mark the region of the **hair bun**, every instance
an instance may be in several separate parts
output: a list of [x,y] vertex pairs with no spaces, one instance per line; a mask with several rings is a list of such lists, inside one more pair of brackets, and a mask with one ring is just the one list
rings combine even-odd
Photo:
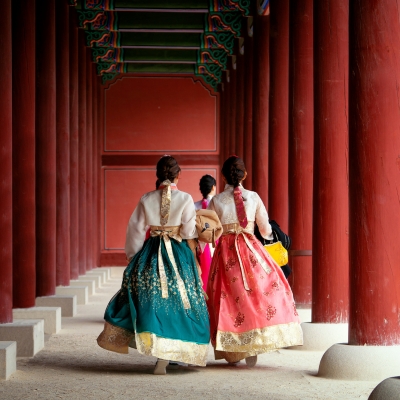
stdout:
[[178,175],[181,169],[178,163],[173,156],[166,155],[161,157],[157,164],[156,169],[156,175],[158,179],[162,182],[168,179],[172,182]]

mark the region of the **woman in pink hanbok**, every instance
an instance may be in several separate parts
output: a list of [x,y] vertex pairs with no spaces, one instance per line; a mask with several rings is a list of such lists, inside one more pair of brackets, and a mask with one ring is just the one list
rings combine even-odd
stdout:
[[223,163],[222,174],[226,183],[225,190],[211,199],[208,208],[217,212],[223,226],[223,233],[215,250],[210,270],[210,275],[207,289],[211,339],[216,359],[224,359],[233,364],[245,358],[247,365],[251,367],[257,363],[257,354],[289,346],[302,345],[303,340],[299,317],[296,308],[291,289],[282,271],[254,235],[254,226],[256,222],[262,237],[272,240],[272,231],[265,206],[257,193],[244,189],[241,184],[247,174],[243,161],[238,156],[231,156]]
[[[200,180],[199,184],[201,193],[203,197],[201,201],[194,202],[196,211],[202,209],[207,209],[209,203],[212,198],[216,192],[216,182],[215,178],[208,174],[203,176]],[[200,252],[199,258],[199,262],[201,270],[201,277],[203,284],[203,288],[205,292],[207,289],[207,285],[212,257],[214,249],[212,249],[210,244],[202,242],[199,242]]]

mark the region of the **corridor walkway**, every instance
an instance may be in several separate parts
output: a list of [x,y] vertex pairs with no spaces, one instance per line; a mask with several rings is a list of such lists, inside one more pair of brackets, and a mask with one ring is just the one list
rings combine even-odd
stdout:
[[96,345],[96,337],[101,332],[103,323],[102,316],[107,303],[119,287],[123,268],[115,268],[111,279],[90,297],[88,305],[78,306],[78,315],[73,318],[63,318],[61,333],[46,337],[45,348],[32,358],[20,358],[17,363],[17,370],[8,381],[0,381],[0,400],[22,399],[26,400],[35,399],[97,400],[102,399],[247,399],[295,400],[318,399],[324,400],[367,399],[370,393],[379,382],[359,382],[326,380],[315,376],[322,353],[293,350],[281,350],[260,356],[257,366],[250,370],[243,362],[236,366],[228,366],[226,362],[215,361],[210,346],[209,361],[207,368],[185,367],[169,370],[167,376],[154,376],[152,372],[156,359],[142,356],[132,349],[129,355],[121,355],[105,351]]

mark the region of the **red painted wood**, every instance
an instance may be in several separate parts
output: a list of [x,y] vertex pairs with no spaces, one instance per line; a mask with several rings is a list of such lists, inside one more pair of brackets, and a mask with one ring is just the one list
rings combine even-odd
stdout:
[[120,252],[104,253],[101,254],[100,261],[100,265],[103,266],[126,266],[127,264],[125,252],[121,251]]
[[255,17],[254,26],[255,52],[254,53],[255,57],[254,61],[253,102],[253,188],[260,196],[268,210],[268,158],[269,112],[269,80],[270,76],[269,65],[269,36],[270,22],[268,17]]
[[[348,62],[348,40],[349,0],[334,1],[322,0],[314,3],[314,17],[315,46],[314,53],[314,95],[315,101],[314,124],[315,128],[314,149],[313,241],[312,274],[312,321],[320,323],[343,323],[348,321],[349,288],[348,225],[349,214],[348,205]],[[330,24],[325,23],[329,20]]]
[[[216,116],[217,96],[213,95],[199,82],[195,82],[189,78],[126,77],[117,81],[106,90],[106,151],[127,152],[131,151],[144,152],[197,152],[212,153],[217,151],[217,120]],[[182,135],[186,135],[183,142]]]
[[[104,118],[105,114],[104,99],[104,88],[99,85],[98,93],[99,101],[99,125],[98,148],[98,158],[97,163],[98,167],[98,174],[97,197],[97,207],[98,207],[96,216],[98,224],[97,234],[98,256],[98,265],[102,265],[101,262],[102,239],[104,222],[102,219],[102,204],[103,206],[102,197],[102,189],[103,185],[102,180],[102,174],[101,157],[100,157],[102,150],[104,134]],[[98,82],[101,82],[100,77]]]
[[77,279],[79,276],[79,196],[78,192],[79,188],[79,116],[78,106],[79,104],[78,77],[78,39],[77,16],[73,8],[70,12],[69,43],[69,80],[70,128],[70,279]]
[[229,134],[229,152],[228,157],[236,153],[237,149],[236,148],[236,125],[237,117],[236,113],[237,107],[236,103],[237,95],[237,69],[232,68],[230,71],[230,91],[229,114],[229,119],[230,117],[228,136]]
[[93,159],[93,117],[92,113],[93,109],[92,104],[93,97],[92,74],[92,52],[90,48],[86,48],[86,125],[86,269],[90,271],[93,267],[93,250],[92,246],[93,240],[93,201],[93,167],[92,163]]
[[56,167],[57,171],[56,190],[57,195],[56,234],[56,286],[69,286],[70,280],[70,160],[69,91],[69,36],[67,33],[69,29],[69,11],[70,7],[67,2],[56,2],[56,78],[57,82],[56,89],[56,128],[57,132],[56,155]]
[[[156,178],[154,166],[145,168],[108,168],[104,170],[104,191],[105,207],[103,211],[105,224],[104,226],[105,234],[105,241],[103,249],[109,250],[117,250],[124,249],[126,230],[126,226],[133,211],[143,194],[149,191],[155,190],[155,184]],[[182,170],[178,185],[180,190],[190,193],[195,201],[201,200],[201,194],[199,190],[199,180],[204,174],[209,174],[217,178],[217,185],[219,180],[217,174],[218,170],[218,166],[206,166],[202,165],[188,168],[180,164]]]
[[221,168],[224,161],[228,158],[231,153],[231,127],[233,126],[231,116],[231,112],[232,96],[231,94],[232,82],[230,81],[225,84],[225,100],[226,98],[225,107],[225,139],[224,137],[225,145],[225,150],[223,159],[221,163]]
[[276,220],[284,232],[288,232],[289,216],[288,178],[289,174],[289,161],[288,157],[289,153],[288,147],[289,139],[289,105],[289,0],[271,1],[270,6],[271,32],[270,50],[271,64],[270,103],[269,146],[269,214],[271,218]]
[[[221,91],[219,99],[220,103],[220,108],[219,106],[220,114],[220,138],[219,136],[220,142],[220,148],[219,163],[221,166],[226,157],[227,151],[226,135],[227,135],[226,127],[227,119],[227,103],[226,94],[225,90],[226,84]],[[223,188],[223,182],[220,178],[217,186],[221,191]],[[218,171],[218,177],[219,175],[220,171]]]
[[44,0],[36,4],[36,115],[36,131],[36,286],[37,296],[55,295],[56,279],[56,107],[56,83],[55,52],[55,2],[51,0]]
[[36,239],[35,216],[36,212],[35,205],[35,1],[25,0],[19,3],[13,2],[13,33],[12,40],[13,48],[12,99],[13,121],[12,127],[13,131],[13,223],[13,308],[26,308],[35,306],[36,290]]
[[244,150],[244,79],[245,75],[244,62],[244,55],[237,55],[237,72],[236,93],[237,91],[236,100],[236,148],[235,152],[239,157],[243,158]]
[[349,129],[349,163],[350,213],[350,296],[349,343],[359,345],[400,345],[399,319],[400,297],[400,271],[399,267],[400,253],[400,214],[399,199],[400,177],[400,121],[398,95],[398,83],[400,79],[400,49],[398,45],[400,30],[397,3],[387,0],[381,0],[377,2],[362,2],[358,0],[351,3],[350,16]]
[[11,29],[11,1],[7,0],[2,3],[2,23],[0,29],[0,52],[3,58],[2,67],[2,72],[0,76],[0,122],[2,129],[2,133],[0,136],[0,159],[1,163],[0,174],[0,187],[2,195],[0,199],[0,226],[2,237],[0,251],[0,323],[5,323],[12,322],[12,227],[12,60]]
[[92,202],[93,206],[92,217],[92,240],[91,244],[92,248],[92,258],[93,268],[97,267],[99,266],[97,258],[98,252],[99,250],[97,240],[97,235],[96,233],[100,226],[97,222],[97,215],[98,211],[97,206],[98,203],[97,198],[98,176],[98,168],[97,170],[99,156],[97,147],[98,141],[97,142],[98,136],[98,78],[95,70],[96,66],[92,64],[93,71],[92,74],[92,86],[93,90],[92,103],[92,120],[93,125],[92,148],[92,173],[93,177],[92,182]]
[[78,118],[79,130],[79,209],[79,274],[83,276],[86,272],[86,214],[86,132],[86,120],[87,116],[86,109],[86,52],[84,32],[83,30],[79,30],[78,35],[79,39],[78,54],[78,62],[79,68],[78,72],[79,102],[79,114]]
[[[130,166],[134,165],[145,166],[155,166],[160,158],[160,154],[138,154],[140,155],[132,154],[126,154],[121,155],[102,155],[102,166]],[[217,154],[209,155],[198,154],[194,153],[188,154],[172,153],[179,161],[183,165],[200,165],[198,164],[214,165],[219,163],[219,158]]]
[[92,144],[92,201],[93,205],[92,216],[92,264],[93,268],[98,268],[97,259],[97,237],[96,232],[97,228],[96,224],[97,220],[97,197],[96,193],[97,181],[97,167],[96,163],[97,157],[97,96],[97,76],[95,70],[96,66],[92,63],[92,90],[93,88],[92,97],[92,125],[93,129]]
[[253,72],[254,46],[254,41],[253,37],[245,37],[245,64],[244,103],[244,145],[243,158],[247,172],[247,176],[244,185],[248,190],[253,190],[253,150],[252,146],[253,142]]
[[[313,37],[313,4],[312,0],[297,1],[293,0],[290,3],[290,41],[290,82],[289,133],[289,233],[292,239],[291,250],[312,250],[312,191],[313,169]],[[310,306],[312,293],[311,281],[311,270],[312,256],[292,256],[289,261],[293,271],[290,278],[295,299],[298,305]]]

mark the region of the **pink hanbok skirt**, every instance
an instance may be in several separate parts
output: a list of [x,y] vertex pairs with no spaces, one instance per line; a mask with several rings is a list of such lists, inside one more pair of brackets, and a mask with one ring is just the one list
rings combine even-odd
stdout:
[[223,235],[220,239],[215,251],[211,265],[207,289],[210,324],[211,342],[215,350],[215,359],[225,358],[228,362],[234,362],[250,356],[290,346],[302,345],[303,341],[302,332],[298,315],[290,286],[280,268],[273,260],[253,234],[245,233]]
[[201,278],[203,283],[203,287],[204,291],[207,291],[207,286],[209,275],[210,268],[212,260],[211,252],[210,248],[210,244],[206,244],[202,252],[199,257],[199,262],[202,274],[201,273]]

